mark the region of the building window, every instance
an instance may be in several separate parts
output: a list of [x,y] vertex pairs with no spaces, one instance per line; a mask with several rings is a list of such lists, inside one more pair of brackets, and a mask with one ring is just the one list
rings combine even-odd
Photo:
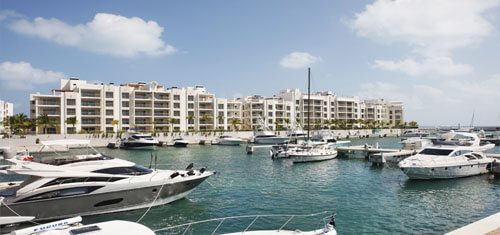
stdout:
[[129,116],[129,110],[122,110],[122,115],[125,116]]
[[188,97],[188,101],[194,101],[194,96],[190,95]]
[[122,107],[129,107],[129,102],[127,101],[123,101],[122,103]]
[[174,100],[180,100],[180,95],[174,95]]
[[70,106],[76,105],[76,100],[74,99],[67,99],[67,105],[72,105]]
[[106,118],[106,124],[112,124],[113,119],[111,118]]
[[272,117],[273,115],[272,111],[271,113],[270,111],[268,114],[269,117]]
[[76,115],[76,113],[75,109],[67,109],[67,115]]
[[106,92],[106,98],[113,98],[113,92]]
[[107,127],[106,130],[106,132],[114,132],[114,128],[112,127]]
[[268,109],[271,110],[273,110],[273,106],[272,105],[268,105]]
[[218,112],[218,116],[224,116],[224,112]]
[[113,114],[113,110],[106,110],[106,116],[112,116]]
[[296,104],[299,105],[300,104],[300,100],[296,100]]
[[220,109],[224,109],[224,104],[218,104],[218,108]]
[[271,124],[273,124],[273,120],[272,119],[268,119],[268,123]]
[[192,103],[188,103],[188,109],[194,109],[194,104]]
[[113,107],[113,101],[106,101],[106,107]]
[[180,108],[180,103],[174,103],[174,108]]
[[129,119],[128,118],[126,119],[122,119],[122,124],[129,124]]
[[122,98],[125,99],[129,99],[129,93],[122,93]]
[[180,116],[180,111],[174,111],[174,116]]
[[286,106],[287,111],[290,111],[291,109],[291,107],[290,106]]

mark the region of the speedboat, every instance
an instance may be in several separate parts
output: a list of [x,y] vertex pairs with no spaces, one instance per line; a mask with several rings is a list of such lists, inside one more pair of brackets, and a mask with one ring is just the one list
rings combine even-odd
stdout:
[[[82,218],[81,216],[71,218],[38,225],[13,231],[9,234],[18,235],[30,235],[34,234],[39,235],[64,235],[87,234],[100,235],[109,234],[132,235],[138,234],[145,235],[154,235],[155,233],[147,227],[138,223],[120,220],[114,220],[85,225],[81,224]],[[0,220],[4,218],[1,216]]]
[[472,138],[472,142],[450,142],[450,141],[434,143],[431,147],[426,147],[415,155],[405,159],[398,164],[402,171],[411,179],[442,179],[463,177],[488,173],[492,165],[495,160],[484,155],[482,151],[493,148],[495,145],[485,146],[479,145],[480,141],[477,135],[470,133],[459,133],[462,135]]
[[[192,164],[185,170],[160,170],[141,167],[132,162],[110,157],[100,153],[89,154],[68,156],[53,156],[41,158],[39,162],[29,156],[6,159],[11,165],[0,166],[0,173],[6,174],[28,176],[24,181],[14,181],[0,183],[0,197],[4,198],[0,206],[0,216],[34,216],[35,220],[46,220],[117,212],[138,209],[161,205],[175,201],[186,196],[213,173],[203,168],[193,171]],[[50,141],[52,145],[58,144],[63,145],[69,143],[78,144],[89,144],[90,140],[61,140],[59,141]]]
[[339,140],[328,132],[329,133],[322,133],[314,135],[311,139],[312,143],[315,144],[326,144],[330,147],[348,146],[352,143],[351,142],[350,140],[345,140],[341,141]]
[[[325,223],[323,227],[312,231],[290,230],[283,229],[294,218],[298,218],[311,217],[325,214],[330,212],[325,211],[323,212],[306,215],[247,215],[227,217],[222,218],[210,219],[172,226],[156,230],[157,232],[170,231],[180,234],[184,234],[191,228],[197,225],[212,222],[217,222],[220,224],[210,233],[215,235],[217,231],[223,224],[227,224],[233,221],[240,221],[245,218],[249,219],[253,218],[252,222],[248,225],[244,231],[231,233],[226,233],[223,235],[244,235],[248,234],[255,235],[321,235],[336,235],[337,233],[335,229],[335,218],[333,213],[330,217],[323,218],[322,222]],[[251,228],[259,218],[280,218],[278,217],[290,218],[276,230],[251,230]],[[318,225],[321,223],[315,223]]]
[[289,158],[295,163],[315,162],[333,159],[337,157],[338,153],[335,149],[325,144],[314,145],[310,142],[306,142],[303,146],[299,148],[288,154]]
[[288,137],[280,137],[276,135],[272,132],[267,130],[262,130],[254,132],[254,143],[257,144],[268,144],[273,145],[282,144],[286,143],[289,139]]
[[177,137],[173,139],[173,146],[178,147],[188,147],[186,146],[190,143],[189,142],[181,137]]
[[151,134],[143,133],[136,132],[136,131],[132,129],[127,131],[124,137],[121,141],[120,148],[129,149],[151,149],[158,145],[159,141],[155,138],[153,138]]
[[240,138],[233,137],[229,136],[220,136],[217,141],[219,145],[236,146],[240,145],[242,143],[242,139]]

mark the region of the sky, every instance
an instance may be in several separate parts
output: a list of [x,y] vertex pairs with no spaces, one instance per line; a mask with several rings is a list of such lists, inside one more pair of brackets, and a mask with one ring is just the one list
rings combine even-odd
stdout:
[[421,126],[469,125],[474,113],[474,125],[500,125],[500,0],[322,0],[310,1],[280,0],[148,1],[45,1],[0,0],[0,99],[14,103],[14,113],[29,113],[29,93],[48,93],[59,86],[59,79],[73,77],[89,81],[120,84],[143,81],[156,81],[167,87],[175,87],[202,85],[218,97],[232,98],[250,95],[271,96],[288,87],[306,90],[307,66],[312,68],[311,91],[329,91],[342,96],[358,96],[362,99],[382,98],[388,101],[404,101],[405,121],[417,121]]

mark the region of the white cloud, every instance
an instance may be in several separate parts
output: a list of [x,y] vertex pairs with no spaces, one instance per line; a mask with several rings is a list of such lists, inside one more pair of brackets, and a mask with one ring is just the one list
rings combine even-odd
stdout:
[[500,0],[376,0],[374,3],[367,5],[364,11],[356,14],[354,19],[349,23],[359,36],[371,38],[384,43],[403,42],[413,48],[412,52],[425,58],[423,63],[415,62],[412,58],[397,62],[380,60],[376,62],[379,68],[403,71],[413,75],[419,75],[425,72],[437,72],[443,75],[458,75],[471,72],[473,68],[469,65],[456,64],[449,57],[453,49],[466,47],[479,42],[483,38],[492,32],[493,27],[483,15],[488,10],[500,5]]
[[298,68],[304,68],[309,66],[322,60],[321,59],[320,57],[317,57],[305,52],[294,52],[286,56],[281,59],[280,64],[282,67],[295,69]]
[[6,20],[10,18],[20,18],[24,17],[23,15],[16,12],[12,10],[0,10],[0,21]]
[[374,66],[375,68],[379,68],[384,70],[393,71],[397,71],[405,73],[412,76],[419,76],[426,73],[435,74],[439,74],[449,76],[465,75],[473,72],[473,67],[469,65],[465,64],[456,64],[451,58],[447,57],[434,57],[430,58],[426,58],[423,62],[418,62],[413,59],[409,58],[402,61],[398,61],[376,60]]
[[176,50],[173,46],[166,44],[161,38],[164,29],[154,21],[146,21],[137,17],[128,18],[123,16],[104,13],[98,13],[91,22],[85,24],[71,25],[55,18],[49,19],[38,17],[31,22],[27,20],[18,20],[10,24],[10,29],[22,34],[41,38],[64,45],[77,47],[86,50],[99,53],[125,57],[133,57],[140,54],[155,56],[174,53]]
[[66,77],[66,75],[60,72],[46,71],[32,67],[30,63],[24,62],[23,61],[16,63],[11,62],[7,61],[0,64],[0,80],[9,88],[17,90],[28,90],[32,89],[34,84],[39,84],[55,82]]

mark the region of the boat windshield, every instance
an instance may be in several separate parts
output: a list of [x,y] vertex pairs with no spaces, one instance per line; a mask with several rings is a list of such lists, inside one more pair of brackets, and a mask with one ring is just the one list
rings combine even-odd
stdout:
[[435,155],[448,156],[454,150],[444,149],[437,149],[427,148],[423,150],[418,154],[431,155]]

